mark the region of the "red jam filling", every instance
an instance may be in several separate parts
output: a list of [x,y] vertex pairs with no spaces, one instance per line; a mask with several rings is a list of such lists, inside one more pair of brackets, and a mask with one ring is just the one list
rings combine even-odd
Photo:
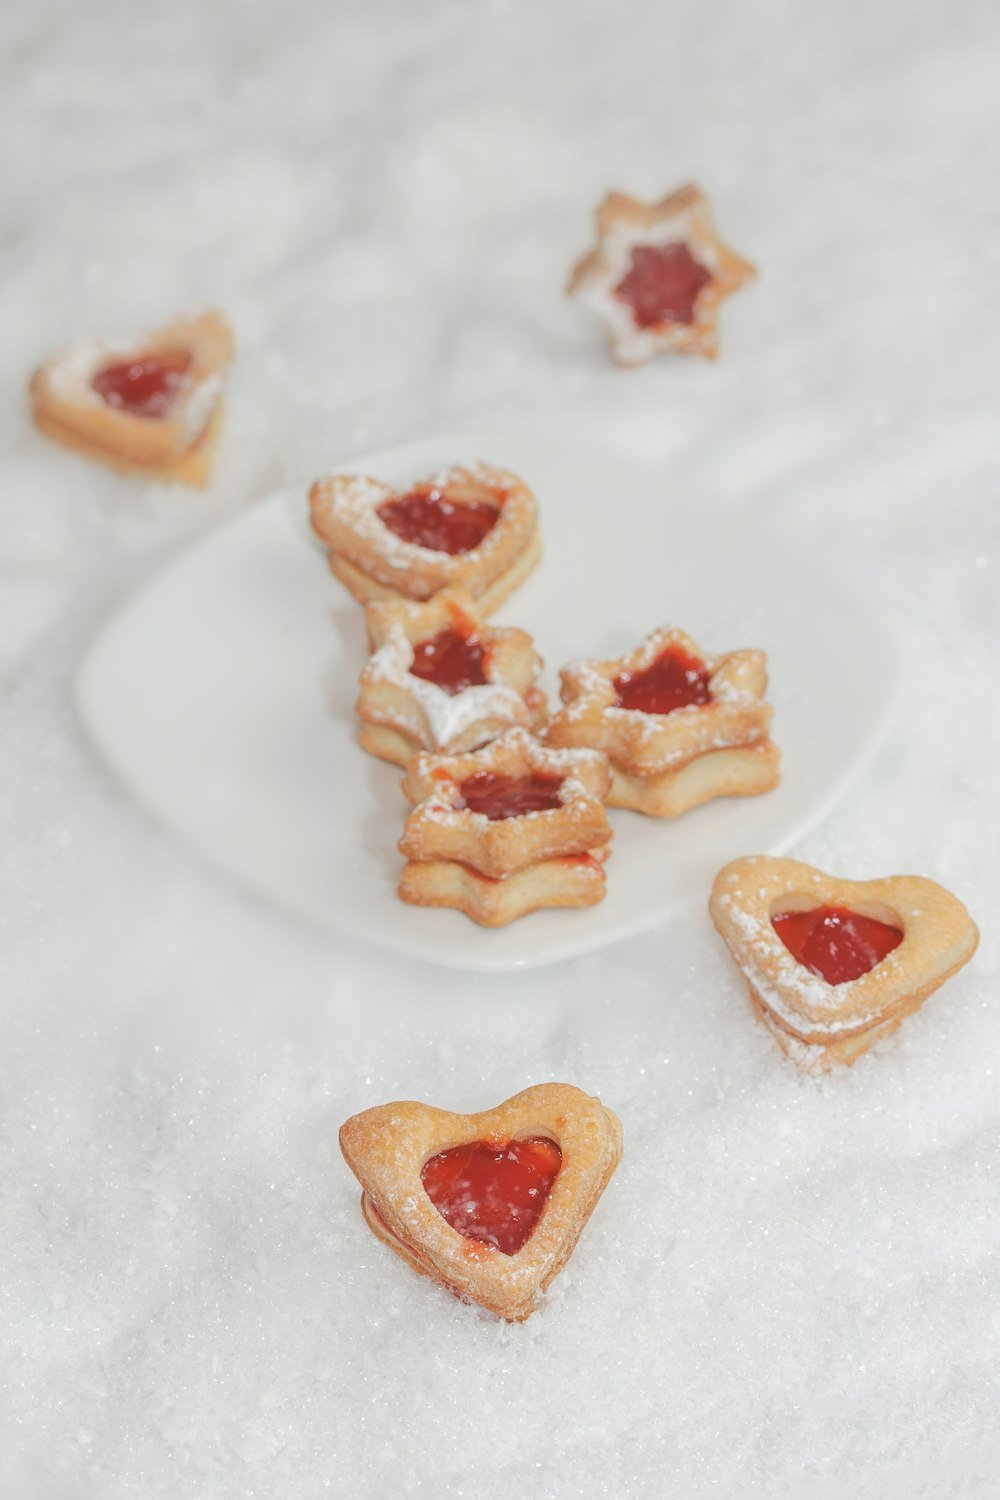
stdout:
[[459,789],[464,806],[473,812],[483,814],[492,822],[529,813],[554,809],[562,806],[559,792],[564,778],[536,773],[518,777],[492,772],[479,772],[460,783]]
[[549,1139],[540,1137],[497,1144],[481,1140],[443,1151],[426,1162],[421,1172],[422,1184],[438,1212],[459,1234],[494,1247],[506,1255],[516,1255],[532,1234],[562,1163],[561,1147]]
[[499,519],[499,509],[489,503],[478,501],[457,503],[448,499],[443,491],[430,487],[419,487],[407,493],[388,500],[377,508],[377,513],[387,528],[402,540],[428,549],[453,555],[466,553],[477,547]]
[[632,249],[630,269],[615,289],[615,295],[632,309],[635,323],[643,329],[673,323],[692,324],[694,317],[696,301],[700,292],[712,279],[710,272],[693,257],[686,243],[674,243],[661,246],[636,246]]
[[485,665],[486,649],[474,634],[464,635],[452,628],[446,628],[429,639],[413,646],[413,661],[409,669],[412,675],[434,683],[453,697],[468,687],[486,684]]
[[682,707],[707,703],[712,699],[709,687],[710,674],[704,663],[679,647],[671,646],[647,668],[634,672],[626,672],[614,679],[617,706],[649,714],[668,714]]
[[888,924],[841,907],[822,906],[811,910],[788,912],[774,916],[772,924],[785,946],[802,965],[832,985],[838,985],[858,978],[871,970],[899,945],[903,936],[900,930]]
[[92,388],[110,406],[133,415],[150,418],[162,418],[166,416],[184,385],[186,375],[191,363],[191,355],[183,351],[164,351],[157,354],[144,354],[131,360],[113,363],[98,371],[91,381]]

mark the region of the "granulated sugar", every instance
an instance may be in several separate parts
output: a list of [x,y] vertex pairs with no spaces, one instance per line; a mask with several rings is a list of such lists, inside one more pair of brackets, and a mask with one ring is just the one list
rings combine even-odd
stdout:
[[[0,1161],[0,1490],[12,1500],[241,1500],[245,1497],[537,1497],[993,1500],[1000,1491],[1000,1162],[1000,1012],[996,1000],[998,658],[997,319],[1000,34],[990,8],[968,1],[831,6],[524,4],[131,6],[40,1],[5,13],[0,119],[7,152],[0,273],[0,686],[2,713]],[[698,894],[687,916],[591,958],[501,979],[440,971],[311,932],[232,889],[146,821],[84,741],[69,700],[74,667],[102,618],[183,544],[287,481],[308,481],[351,453],[442,430],[510,422],[590,435],[701,474],[724,546],[726,516],[741,507],[853,576],[900,625],[911,668],[897,723],[873,768],[795,855],[848,878],[920,872],[955,889],[983,930],[976,959],[875,1052],[822,1080],[801,1075],[763,1031]],[[507,1328],[416,1277],[367,1231],[335,1135],[349,1113],[402,1097],[472,1112],[549,1078],[596,1092],[624,1121],[625,1155],[568,1266],[528,1324]],[[215,482],[205,494],[124,480],[66,454],[31,430],[23,390],[33,365],[66,342],[152,328],[196,301],[224,307],[238,336]],[[719,363],[665,359],[633,373],[611,367],[596,320],[561,295],[569,265],[590,244],[592,207],[610,186],[656,197],[692,177],[711,194],[722,235],[763,273],[722,308]]]

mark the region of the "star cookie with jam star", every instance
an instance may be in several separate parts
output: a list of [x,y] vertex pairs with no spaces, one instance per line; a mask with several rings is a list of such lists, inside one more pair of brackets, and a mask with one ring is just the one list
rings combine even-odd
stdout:
[[631,809],[654,817],[673,817],[715,797],[756,795],[774,789],[780,778],[780,753],[769,737],[772,709],[765,699],[767,672],[765,652],[745,649],[714,656],[703,651],[685,631],[663,626],[650,633],[634,650],[616,659],[576,661],[560,671],[563,707],[552,716],[544,732],[544,743],[557,748],[591,746],[609,758],[612,782],[606,805]]
[[356,710],[362,722],[359,740],[366,751],[403,767],[420,751],[456,753],[477,749],[511,727],[535,728],[546,719],[546,695],[535,685],[542,663],[527,632],[513,627],[489,626],[466,591],[446,588],[424,604],[391,599],[366,605],[366,622],[372,654],[362,673]]
[[138,340],[87,340],[73,345],[48,359],[33,375],[29,390],[34,421],[41,432],[64,447],[118,471],[167,482],[204,486],[208,481],[222,420],[223,375],[232,357],[234,338],[223,314],[210,310],[184,316]]
[[407,860],[397,893],[411,905],[455,908],[483,926],[499,927],[542,907],[590,907],[605,898],[604,864],[613,834],[603,806],[611,783],[606,756],[590,749],[554,751],[543,746],[522,728],[511,729],[477,752],[452,755],[419,755],[409,763],[401,786],[413,806],[398,847]]
[[567,293],[596,311],[608,328],[612,358],[621,365],[636,365],[664,352],[696,354],[715,359],[718,351],[717,319],[721,302],[757,275],[755,267],[724,244],[716,233],[708,201],[698,187],[689,183],[655,204],[647,204],[618,191],[609,194],[596,211],[598,245],[574,267]]

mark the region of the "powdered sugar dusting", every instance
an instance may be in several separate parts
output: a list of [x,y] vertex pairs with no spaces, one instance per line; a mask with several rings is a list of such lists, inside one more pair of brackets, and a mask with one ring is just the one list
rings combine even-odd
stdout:
[[[93,378],[109,364],[131,360],[143,347],[140,340],[92,338],[76,342],[58,354],[46,366],[44,380],[49,391],[58,401],[104,408],[106,404],[92,385]],[[168,417],[179,424],[185,445],[194,444],[207,426],[222,394],[223,380],[221,373],[214,372],[196,381],[185,375],[179,378]]]
[[560,816],[582,814],[593,806],[594,793],[586,782],[595,777],[600,781],[606,773],[606,759],[601,752],[588,749],[552,749],[542,744],[523,728],[513,728],[506,731],[474,756],[464,756],[454,761],[436,761],[422,757],[418,763],[422,776],[432,775],[433,789],[418,806],[420,813],[441,821],[471,822],[480,829],[486,829],[490,822],[486,815],[466,809],[460,783],[476,771],[496,771],[513,775],[536,773],[563,777],[557,792],[560,809],[544,809],[518,814],[518,819],[531,820],[551,817],[556,810]]
[[189,443],[194,443],[204,430],[210,420],[222,393],[222,377],[220,373],[213,373],[197,381],[186,390],[181,390],[177,404],[177,414],[185,439]]
[[391,486],[369,476],[359,475],[339,475],[333,483],[327,500],[331,508],[361,539],[377,549],[380,563],[393,570],[403,570],[411,566],[414,554],[433,555],[398,536],[385,526],[378,514],[378,507],[392,497],[395,492]]
[[[377,549],[379,561],[398,571],[410,567],[416,559],[432,560],[453,569],[479,557],[496,528],[492,528],[478,545],[452,557],[437,550],[402,538],[383,522],[378,513],[379,507],[398,492],[391,487],[365,475],[336,476],[330,502],[338,515],[349,525],[356,535]],[[454,466],[441,470],[419,484],[443,488],[455,477],[456,471]],[[480,464],[479,471],[492,477],[495,472]]]
[[608,263],[612,286],[617,286],[630,269],[632,250],[640,245],[659,247],[676,244],[688,245],[696,251],[696,257],[710,272],[717,274],[720,268],[717,252],[712,244],[699,238],[697,245],[693,245],[696,214],[691,206],[681,206],[650,226],[637,224],[620,217],[603,239],[602,247]]
[[[638,246],[660,247],[675,244],[687,244],[697,261],[716,278],[721,269],[717,248],[711,241],[695,234],[696,213],[691,207],[681,207],[648,228],[623,218],[616,220],[602,240],[602,254],[605,265],[600,274],[592,273],[574,293],[581,303],[596,312],[609,327],[618,356],[626,363],[639,363],[663,347],[664,333],[660,326],[644,327],[637,323],[632,308],[615,293],[630,268],[632,251]],[[703,321],[696,302],[693,322],[696,326]]]
[[[772,709],[752,686],[765,681],[763,653],[741,650],[714,657],[702,652],[686,633],[670,626],[652,630],[632,652],[610,661],[576,660],[562,670],[564,705],[558,716],[558,723],[589,726],[615,760],[643,762],[629,767],[633,774],[659,774],[680,767],[698,756],[717,750],[752,747],[767,741]],[[709,672],[709,702],[684,704],[663,715],[626,707],[618,702],[615,681],[623,673],[641,673],[675,645],[697,657]]]
[[[504,680],[492,680],[468,687],[456,694],[450,694],[434,682],[414,675],[409,669],[413,660],[413,648],[400,623],[393,620],[388,629],[386,639],[371,658],[365,671],[365,678],[373,682],[387,682],[400,689],[419,709],[419,714],[410,719],[407,728],[420,731],[425,726],[430,738],[429,749],[446,749],[479,722],[484,724],[484,738],[492,737],[508,725],[524,725],[530,720],[530,713],[523,698]],[[494,655],[487,653],[484,673],[491,680],[498,672]]]
[[[719,903],[741,936],[739,960],[748,980],[769,1010],[792,1030],[803,1025],[802,1013],[788,1005],[786,996],[792,995],[801,1003],[823,1014],[822,1031],[831,1035],[857,1030],[880,1014],[877,1004],[844,1018],[842,1013],[856,1001],[860,979],[833,985],[801,964],[787,949],[770,921],[745,908],[737,890],[721,896]],[[889,953],[879,964],[880,972],[893,972],[898,962],[895,953]]]
[[523,702],[513,690],[498,684],[474,685],[455,695],[449,695],[435,683],[413,677],[411,691],[424,713],[435,745],[444,747],[477,722],[486,719],[518,721],[525,713]]
[[[83,5],[43,0],[0,7],[4,183],[0,603],[3,1164],[0,1490],[7,1500],[343,1500],[590,1500],[997,1500],[998,1281],[999,821],[996,249],[1000,235],[996,9],[977,0],[750,6],[729,1],[428,5]],[[304,484],[332,461],[476,422],[559,434],[571,452],[579,429],[656,461],[662,482],[647,501],[679,515],[704,502],[724,562],[747,518],[845,572],[901,624],[915,664],[887,746],[796,855],[857,876],[918,869],[960,893],[984,928],[981,953],[887,1042],[826,1079],[803,1078],[753,1016],[743,980],[703,910],[710,869],[684,912],[617,946],[544,969],[471,976],[313,931],[218,878],[134,808],[82,738],[69,698],[73,672],[97,621],[189,540],[286,482]],[[550,1078],[596,1093],[624,1119],[626,1154],[569,1263],[527,1325],[506,1328],[410,1271],[367,1230],[335,1130],[354,1111],[404,1097],[471,1112]],[[197,495],[111,475],[36,436],[20,395],[30,370],[77,331],[148,326],[194,296],[231,312],[240,348],[213,485]],[[693,172],[712,195],[721,227],[762,265],[758,289],[725,305],[725,350],[717,363],[665,357],[634,373],[612,368],[596,324],[560,292],[570,262],[589,240],[592,204],[614,182],[651,199]],[[599,570],[583,575],[560,526],[536,579],[586,594],[594,632],[558,637],[559,662],[645,623],[606,612]],[[322,631],[343,620],[354,648],[331,738],[350,739],[354,676],[365,658],[358,610],[314,559]],[[685,829],[726,824],[740,855],[743,806],[715,804],[669,826],[640,825],[668,872]],[[397,770],[358,753],[376,806],[402,809]],[[300,665],[304,694],[328,720],[324,645]],[[794,692],[781,639],[770,642],[778,714]],[[314,810],[316,838],[343,813],[332,773]],[[458,914],[400,910],[448,945]],[[705,639],[729,640],[706,593]],[[528,589],[508,616],[533,625]],[[481,448],[517,469],[516,445]],[[551,916],[562,927],[591,925],[588,912]],[[812,774],[805,745],[786,782]],[[731,605],[752,612],[757,579]]]
[[62,401],[73,401],[102,406],[104,401],[93,388],[91,383],[95,375],[109,363],[128,358],[135,353],[135,343],[122,340],[87,339],[76,342],[54,357],[47,367],[45,377],[46,383],[53,396]]

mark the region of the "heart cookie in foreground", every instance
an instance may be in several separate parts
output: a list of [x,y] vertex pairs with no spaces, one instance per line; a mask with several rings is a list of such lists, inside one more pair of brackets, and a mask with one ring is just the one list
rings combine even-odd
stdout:
[[532,571],[541,555],[535,496],[524,482],[514,474],[485,463],[452,466],[400,492],[377,478],[342,473],[315,481],[309,495],[312,530],[328,546],[331,571],[362,602],[389,599],[428,600],[445,587],[461,587],[474,598],[481,613],[490,614]]
[[598,1100],[569,1085],[551,1083],[528,1088],[494,1109],[471,1115],[456,1114],[412,1101],[374,1107],[350,1118],[339,1131],[344,1158],[362,1186],[362,1212],[371,1230],[414,1269],[508,1321],[522,1321],[534,1310],[542,1293],[566,1262],[623,1153],[620,1120]]
[[88,340],[74,345],[50,358],[32,377],[30,395],[35,423],[42,432],[65,447],[123,473],[133,473],[164,481],[204,486],[207,482],[222,420],[222,375],[232,356],[232,334],[225,318],[214,310],[179,318],[141,341]]
[[717,322],[720,303],[756,275],[755,267],[719,241],[707,199],[698,187],[689,183],[655,204],[647,204],[620,192],[611,192],[597,210],[598,245],[575,266],[567,292],[597,313],[607,326],[613,359],[621,365],[635,365],[664,352],[690,353],[715,358],[718,349]]
[[793,860],[761,856],[738,859],[722,869],[715,879],[708,909],[747,982],[755,1009],[785,1051],[806,1066],[821,1069],[837,1063],[849,1064],[893,1029],[972,957],[978,942],[978,930],[961,902],[936,883],[923,877],[899,876],[867,881],[843,880]]

